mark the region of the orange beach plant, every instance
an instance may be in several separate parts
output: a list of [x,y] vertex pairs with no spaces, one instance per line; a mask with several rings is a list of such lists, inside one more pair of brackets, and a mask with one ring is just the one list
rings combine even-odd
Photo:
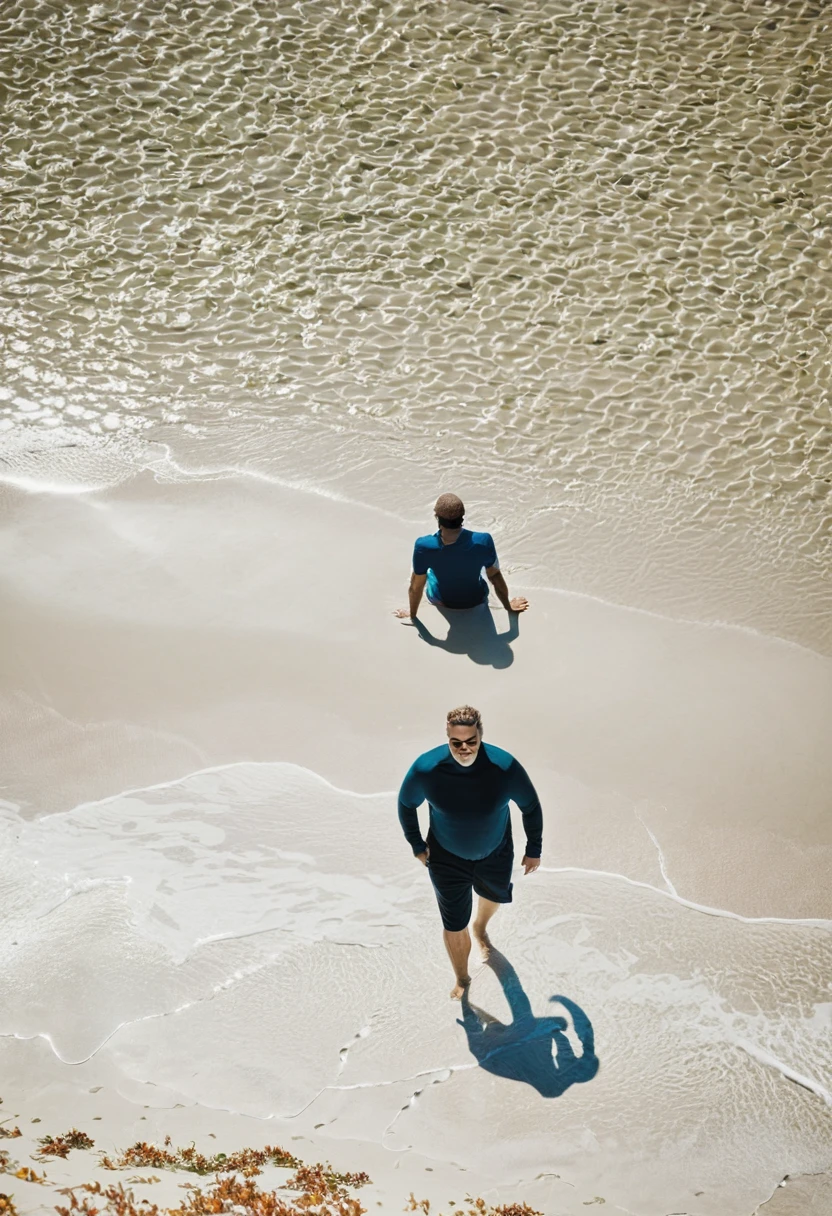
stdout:
[[[173,1147],[169,1136],[162,1146],[140,1141],[112,1157],[102,1155],[99,1165],[110,1170],[141,1168],[181,1170],[201,1175],[215,1175],[207,1186],[187,1185],[187,1196],[177,1208],[163,1208],[147,1199],[137,1198],[132,1190],[120,1184],[103,1185],[99,1180],[59,1190],[68,1202],[54,1205],[58,1216],[256,1216],[364,1216],[366,1209],[350,1192],[371,1182],[366,1173],[340,1173],[327,1163],[306,1164],[281,1147],[269,1145],[262,1149],[243,1148],[231,1153],[202,1154],[193,1145],[183,1148]],[[38,1160],[66,1158],[72,1149],[93,1149],[94,1140],[74,1127],[61,1136],[40,1138]],[[466,1207],[455,1207],[454,1216],[542,1216],[525,1203],[490,1206],[482,1198],[468,1198]],[[10,1160],[8,1153],[0,1149],[0,1172],[28,1182],[46,1183],[46,1176]],[[254,1180],[269,1165],[295,1171],[277,1189],[261,1188]],[[0,1193],[0,1216],[19,1216],[13,1197]],[[411,1197],[406,1211],[430,1214],[430,1201]],[[7,1139],[21,1134],[18,1128],[4,1133]]]

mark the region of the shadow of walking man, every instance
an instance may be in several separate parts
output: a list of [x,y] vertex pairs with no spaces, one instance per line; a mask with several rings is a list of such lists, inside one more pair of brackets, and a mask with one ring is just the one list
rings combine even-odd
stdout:
[[570,1085],[591,1080],[597,1074],[599,1062],[594,1052],[594,1036],[590,1020],[579,1006],[564,996],[554,996],[549,999],[565,1010],[565,1015],[535,1017],[515,969],[501,953],[492,947],[487,962],[499,980],[509,1004],[513,1021],[506,1024],[470,1003],[467,988],[462,998],[462,1019],[456,1019],[465,1030],[469,1048],[482,1068],[497,1076],[531,1085],[545,1098],[559,1097]]
[[436,637],[417,616],[412,622],[422,640],[431,645],[455,654],[467,654],[475,663],[491,666],[498,669],[510,666],[515,658],[510,644],[519,636],[519,613],[509,612],[509,629],[499,634],[492,613],[487,603],[468,609],[448,609],[440,605],[434,605],[448,623],[448,634],[444,639]]

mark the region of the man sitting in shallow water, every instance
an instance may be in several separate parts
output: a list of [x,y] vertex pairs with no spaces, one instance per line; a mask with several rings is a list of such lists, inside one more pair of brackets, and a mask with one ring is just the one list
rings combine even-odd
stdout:
[[413,567],[409,590],[409,608],[396,610],[395,615],[402,619],[416,618],[425,587],[429,602],[448,609],[470,609],[487,601],[489,593],[488,586],[482,576],[483,568],[503,607],[509,612],[524,612],[530,606],[524,597],[510,598],[506,583],[500,570],[493,539],[489,533],[471,531],[463,527],[465,508],[460,498],[447,492],[439,497],[434,508],[439,528],[436,533],[418,538],[414,546]]
[[[542,812],[537,794],[523,766],[506,751],[482,742],[482,720],[478,709],[464,705],[447,713],[447,743],[418,756],[405,777],[399,794],[398,815],[405,836],[416,858],[428,867],[442,919],[445,945],[456,977],[451,997],[459,1000],[470,983],[468,968],[471,941],[468,927],[473,908],[473,891],[478,895],[477,915],[471,928],[485,959],[491,948],[486,927],[501,903],[512,902],[513,847],[509,801],[514,800],[522,812],[526,843],[522,864],[526,875],[539,869],[542,840]],[[429,803],[430,823],[427,841],[422,838],[416,809],[425,801]]]

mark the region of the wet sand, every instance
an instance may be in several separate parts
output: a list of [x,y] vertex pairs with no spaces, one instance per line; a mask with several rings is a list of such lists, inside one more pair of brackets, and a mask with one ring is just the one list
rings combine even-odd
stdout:
[[[432,745],[446,707],[468,700],[485,712],[487,736],[530,761],[557,822],[557,863],[612,871],[661,885],[660,854],[675,889],[691,900],[757,916],[829,916],[827,795],[832,764],[825,743],[832,704],[832,663],[807,650],[738,629],[691,625],[568,595],[537,590],[512,642],[503,609],[448,621],[429,604],[422,607],[421,630],[396,622],[391,610],[405,601],[412,528],[368,509],[243,478],[162,486],[145,474],[104,494],[30,496],[7,490],[5,648],[7,795],[28,815],[66,809],[79,802],[243,759],[292,761],[347,789],[394,790],[414,754]],[[34,773],[28,760],[33,748],[44,757]]]
[[[143,1112],[161,1134],[222,1135],[232,1146],[301,1136],[301,1155],[371,1172],[384,1210],[399,1210],[410,1190],[446,1203],[468,1191],[526,1200],[550,1214],[579,1212],[599,1195],[615,1210],[745,1216],[788,1174],[817,1174],[828,1166],[832,1048],[828,820],[831,662],[803,648],[736,628],[690,624],[573,595],[538,590],[512,638],[502,609],[448,622],[427,605],[420,631],[392,617],[404,596],[413,526],[368,508],[243,477],[164,484],[145,473],[106,491],[74,495],[4,490],[3,566],[9,572],[3,609],[5,991],[1,1019],[5,1114],[42,1118],[52,1134],[82,1121],[98,1085],[108,1146],[138,1138]],[[443,710],[466,699],[483,709],[487,738],[515,752],[532,772],[546,815],[542,872],[516,882],[516,904],[500,914],[493,933],[539,1017],[562,1017],[555,1045],[567,1082],[560,1097],[544,1096],[529,1081],[484,1070],[447,994],[450,979],[429,884],[399,834],[394,792],[409,761],[441,738]],[[491,969],[477,966],[471,1003],[505,1021],[507,995]],[[581,1061],[580,1025],[589,1024],[601,1067],[590,1080],[570,1072],[564,1056]],[[497,536],[512,591],[511,536]]]

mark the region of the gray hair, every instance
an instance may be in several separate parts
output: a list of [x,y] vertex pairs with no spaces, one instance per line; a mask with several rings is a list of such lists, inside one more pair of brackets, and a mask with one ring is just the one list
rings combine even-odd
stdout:
[[481,734],[483,729],[480,711],[469,705],[463,705],[449,711],[447,715],[447,722],[448,726],[475,726]]

